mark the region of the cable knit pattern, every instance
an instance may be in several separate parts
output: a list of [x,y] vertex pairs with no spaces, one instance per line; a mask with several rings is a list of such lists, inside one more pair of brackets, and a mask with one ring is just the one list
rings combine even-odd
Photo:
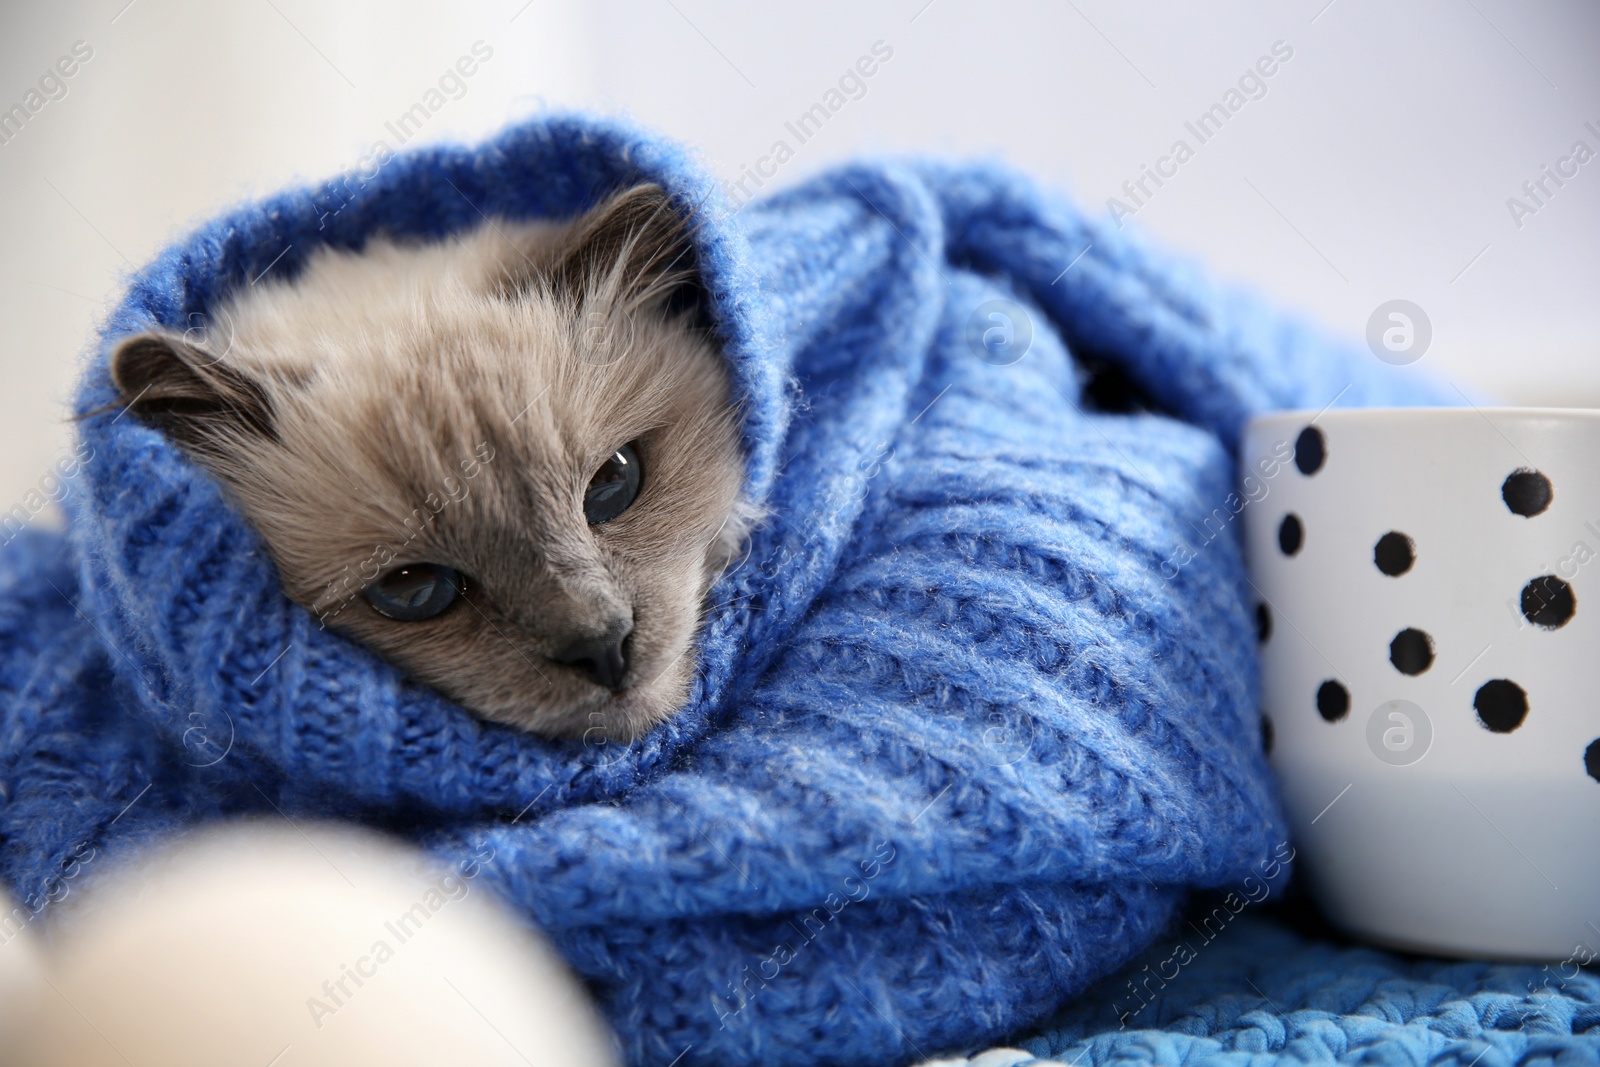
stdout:
[[[319,243],[354,248],[375,232],[435,238],[495,217],[570,217],[621,185],[653,179],[699,213],[698,257],[744,421],[749,493],[771,509],[745,560],[716,586],[688,707],[640,743],[550,742],[480,722],[329,631],[283,597],[261,545],[208,478],[156,433],[111,409],[78,424],[89,457],[69,497],[66,537],[24,536],[5,549],[0,617],[0,872],[19,898],[38,900],[65,857],[84,842],[110,854],[189,824],[248,811],[358,820],[402,834],[456,863],[491,854],[477,875],[546,931],[598,996],[633,1064],[893,1064],[1019,1031],[1151,942],[1190,888],[1235,883],[1284,839],[1284,824],[1260,750],[1251,605],[1235,529],[1205,543],[1203,521],[1229,503],[1234,446],[1249,415],[1278,407],[1441,401],[1411,373],[1327,343],[997,168],[925,162],[854,164],[731,214],[708,174],[677,146],[619,123],[559,115],[512,128],[481,146],[419,149],[377,169],[240,207],[182,239],[136,275],[86,364],[76,410],[86,414],[114,400],[104,358],[115,337],[155,324],[198,329],[221,294],[270,272],[290,277]],[[1024,359],[1004,367],[985,362],[968,335],[974,312],[992,298],[1023,307],[1034,337]],[[1107,389],[1143,399],[1140,411],[1109,411]]]

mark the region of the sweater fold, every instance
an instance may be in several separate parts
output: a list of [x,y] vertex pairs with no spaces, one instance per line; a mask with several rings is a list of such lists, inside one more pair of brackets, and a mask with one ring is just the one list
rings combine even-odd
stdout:
[[[43,901],[62,859],[84,844],[114,856],[199,823],[252,813],[360,821],[406,837],[477,878],[546,932],[593,989],[633,1065],[693,1064],[893,1064],[1027,1027],[1150,944],[1188,891],[1260,876],[1287,833],[1259,742],[1253,597],[1242,566],[1233,450],[1248,416],[1277,407],[1444,401],[1430,382],[1324,340],[996,166],[921,161],[852,163],[732,212],[704,168],[672,142],[607,119],[553,115],[508,129],[481,145],[406,152],[378,168],[240,206],[182,238],[136,274],[87,358],[77,399],[84,463],[66,498],[67,532],[16,537],[0,554],[0,873],[18,898]],[[480,721],[333,632],[284,597],[264,548],[214,482],[155,431],[116,411],[105,358],[119,337],[148,327],[203,328],[217,302],[267,269],[290,278],[319,244],[358,249],[372,235],[435,239],[495,219],[565,218],[638,181],[658,181],[695,220],[696,259],[742,421],[749,497],[767,510],[745,556],[712,590],[691,694],[681,713],[635,743],[551,741]],[[1131,401],[1107,401],[1106,372]]]

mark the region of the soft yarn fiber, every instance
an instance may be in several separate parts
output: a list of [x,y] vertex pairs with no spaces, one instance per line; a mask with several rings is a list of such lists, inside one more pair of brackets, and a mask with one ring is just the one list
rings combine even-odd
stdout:
[[[1434,401],[1431,386],[1263,310],[998,167],[921,162],[848,165],[734,212],[707,172],[676,145],[616,122],[561,115],[512,127],[481,146],[419,149],[342,178],[237,208],[183,238],[136,274],[89,357],[76,401],[83,459],[67,497],[68,531],[13,539],[0,572],[0,874],[26,908],[41,905],[85,846],[111,856],[198,822],[247,813],[359,821],[405,835],[492,888],[546,932],[594,992],[633,1064],[892,1064],[1017,1033],[1152,942],[1189,890],[1263,877],[1287,834],[1261,750],[1252,597],[1242,564],[1233,451],[1247,417],[1273,408]],[[115,338],[155,325],[198,330],[226,291],[295,271],[319,244],[358,248],[374,233],[433,239],[496,218],[566,217],[645,179],[660,183],[697,217],[697,261],[742,411],[751,495],[770,510],[744,561],[714,588],[688,707],[640,743],[552,742],[479,721],[319,624],[285,598],[257,538],[207,475],[157,433],[115,409],[105,359]]]
[[[1060,1067],[1115,1064],[1119,1067],[1259,1067],[1321,1063],[1506,1067],[1514,1065],[1600,1066],[1600,969],[1579,966],[1591,953],[1544,965],[1409,957],[1301,932],[1309,924],[1270,914],[1271,906],[1258,914],[1244,913],[1209,943],[1195,928],[1180,926],[1131,963],[1123,976],[1102,983],[1031,1035],[1014,1041],[1013,1047],[945,1060],[925,1067]],[[1192,948],[1192,957],[1175,956],[1178,944]],[[1174,958],[1189,959],[1186,967],[1173,967]]]

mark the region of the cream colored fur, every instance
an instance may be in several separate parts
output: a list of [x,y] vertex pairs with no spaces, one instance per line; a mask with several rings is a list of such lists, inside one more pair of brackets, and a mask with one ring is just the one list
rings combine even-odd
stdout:
[[[745,469],[723,361],[692,313],[668,303],[689,279],[684,227],[657,188],[630,190],[575,224],[515,225],[497,220],[455,239],[422,245],[375,239],[358,252],[322,250],[290,281],[268,279],[240,292],[217,312],[203,335],[143,335],[124,344],[113,358],[113,373],[132,411],[164,430],[213,473],[262,537],[290,597],[445,695],[488,719],[547,734],[623,742],[674,713],[686,698],[695,663],[694,646],[709,584],[741,546],[753,514],[739,499]],[[391,565],[441,563],[466,575],[465,596],[436,620],[400,623],[376,613],[359,594],[362,586]],[[628,613],[633,619],[627,687],[613,692],[554,659],[564,642]],[[583,492],[602,462],[630,441],[640,450],[644,482],[636,503],[612,521],[590,527],[582,511]]]

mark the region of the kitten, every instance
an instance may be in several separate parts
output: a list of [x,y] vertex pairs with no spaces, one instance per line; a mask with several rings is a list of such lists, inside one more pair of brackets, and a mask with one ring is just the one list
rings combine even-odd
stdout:
[[569,223],[496,223],[441,242],[409,245],[375,237],[360,252],[320,249],[293,282],[261,282],[234,295],[215,315],[226,337],[156,330],[123,340],[111,356],[111,375],[128,410],[164,433],[211,473],[261,536],[289,598],[481,717],[547,735],[626,741],[668,717],[685,701],[695,663],[694,644],[710,583],[740,550],[755,513],[739,498],[745,468],[723,360],[697,319],[688,229],[660,187],[641,184]]

